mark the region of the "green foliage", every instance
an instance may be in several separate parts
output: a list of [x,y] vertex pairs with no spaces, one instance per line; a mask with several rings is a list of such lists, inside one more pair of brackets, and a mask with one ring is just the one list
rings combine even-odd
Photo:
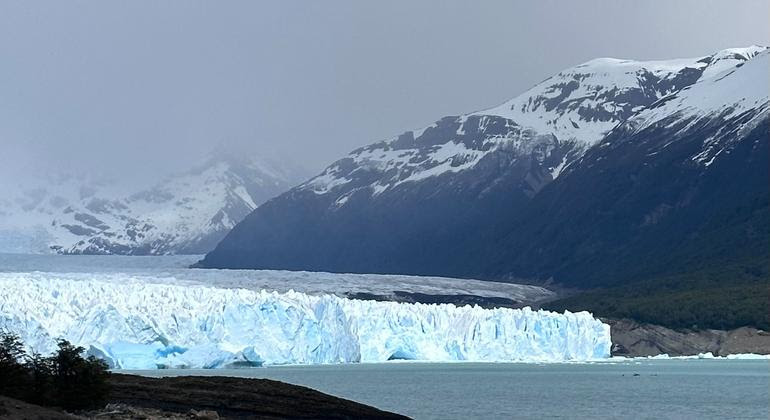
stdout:
[[620,287],[590,291],[547,304],[547,308],[555,310],[588,310],[601,317],[624,318],[680,329],[731,329],[746,326],[750,326],[770,331],[770,304],[769,300],[770,274],[769,263],[765,258],[746,262],[704,269],[688,273],[654,278]]
[[109,374],[108,367],[104,362],[93,357],[83,358],[84,348],[74,346],[66,340],[59,340],[58,349],[53,355],[46,357],[36,354],[28,355],[24,350],[23,344],[17,335],[0,331],[0,394],[6,395],[40,405],[56,406],[72,410],[94,408],[103,405],[109,392],[108,380]]
[[26,358],[25,366],[27,373],[27,381],[25,385],[25,392],[20,398],[32,403],[42,405],[51,405],[55,399],[53,383],[53,372],[52,368],[51,357],[45,357],[36,353],[34,353]]
[[0,394],[17,395],[19,391],[19,387],[25,383],[27,374],[23,364],[25,355],[23,344],[17,335],[0,331]]
[[53,382],[54,388],[57,392],[58,405],[67,408],[86,408],[103,403],[108,392],[107,382],[108,368],[104,362],[91,356],[85,359],[81,356],[85,349],[81,347],[76,347],[64,339],[58,341],[59,349],[52,359]]

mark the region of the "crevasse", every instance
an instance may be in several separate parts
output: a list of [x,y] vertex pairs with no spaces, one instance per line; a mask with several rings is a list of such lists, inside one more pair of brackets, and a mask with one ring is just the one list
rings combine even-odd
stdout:
[[561,314],[542,310],[470,307],[349,300],[331,295],[316,296],[290,291],[286,293],[220,288],[194,284],[165,284],[146,281],[126,275],[120,282],[93,279],[91,274],[58,276],[53,273],[0,273],[0,328],[19,333],[31,350],[42,353],[53,351],[56,338],[64,338],[105,359],[112,367],[125,369],[186,368],[210,368],[243,365],[383,362],[392,359],[431,361],[523,362],[553,362],[604,358],[610,356],[610,328],[586,312]]

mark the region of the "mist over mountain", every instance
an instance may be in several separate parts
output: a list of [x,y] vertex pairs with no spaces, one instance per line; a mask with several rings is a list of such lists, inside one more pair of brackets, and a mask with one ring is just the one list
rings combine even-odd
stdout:
[[[705,55],[731,46],[770,42],[765,20],[770,5],[755,1],[749,6],[691,0],[656,6],[590,0],[589,5],[571,2],[559,5],[558,12],[547,2],[492,1],[472,5],[459,1],[400,1],[366,4],[347,0],[335,1],[335,6],[281,2],[210,4],[180,7],[169,3],[148,5],[110,1],[72,5],[60,2],[5,2],[0,8],[0,50],[4,58],[0,76],[0,194],[9,182],[44,174],[89,172],[89,176],[111,178],[143,187],[160,178],[182,172],[219,142],[250,156],[274,156],[283,161],[294,161],[316,173],[349,151],[399,132],[428,125],[438,116],[467,112],[500,103],[564,68],[599,56],[632,57],[644,60]],[[473,30],[457,30],[467,24]]]
[[159,1],[0,1],[0,418],[445,418],[768,418],[770,342],[770,0],[489,0]]
[[307,175],[306,171],[294,164],[236,154],[219,148],[186,170],[138,187],[136,181],[97,177],[88,173],[72,174],[50,173],[40,179],[21,179],[15,191],[0,198],[0,252],[155,255],[168,254],[194,254],[207,252],[239,221],[259,205],[296,184]]

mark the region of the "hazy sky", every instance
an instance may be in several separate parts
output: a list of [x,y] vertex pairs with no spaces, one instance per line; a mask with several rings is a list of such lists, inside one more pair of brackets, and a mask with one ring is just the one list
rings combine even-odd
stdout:
[[126,178],[178,169],[220,143],[252,153],[280,154],[316,171],[356,147],[426,125],[445,115],[454,115],[497,105],[563,68],[600,56],[647,59],[700,56],[728,47],[770,43],[768,24],[769,0],[688,1],[445,1],[140,1],[1,1],[0,6],[0,173],[5,181],[18,170],[42,172],[54,167],[124,171]]

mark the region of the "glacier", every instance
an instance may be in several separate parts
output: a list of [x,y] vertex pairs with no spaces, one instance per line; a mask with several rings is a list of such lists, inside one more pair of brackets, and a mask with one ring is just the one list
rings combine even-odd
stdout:
[[542,310],[497,308],[484,310],[480,307],[353,300],[331,295],[314,295],[293,291],[283,292],[215,287],[199,284],[151,282],[139,276],[120,274],[109,276],[80,273],[25,272],[21,273],[0,273],[0,329],[18,333],[31,351],[46,354],[55,349],[56,339],[63,338],[87,349],[88,353],[104,359],[112,367],[118,369],[206,368],[292,364],[373,363],[397,359],[437,362],[461,361],[484,362],[554,362],[602,359],[610,356],[610,327],[586,312],[561,314]]

